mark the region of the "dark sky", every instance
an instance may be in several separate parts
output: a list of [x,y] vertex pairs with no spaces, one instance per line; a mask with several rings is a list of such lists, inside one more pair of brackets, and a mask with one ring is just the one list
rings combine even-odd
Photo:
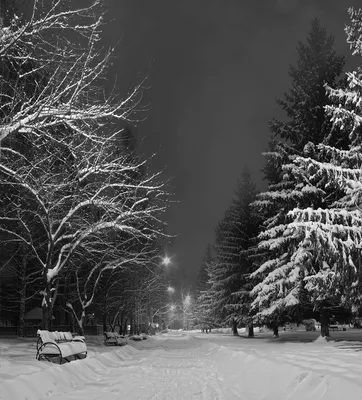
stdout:
[[175,272],[185,283],[193,282],[207,245],[213,241],[215,228],[229,203],[238,178],[243,167],[248,166],[259,188],[263,188],[260,170],[264,161],[262,153],[266,148],[269,135],[267,123],[272,117],[284,117],[274,99],[288,90],[289,80],[288,67],[296,62],[296,45],[298,41],[305,41],[312,17],[319,16],[324,26],[335,36],[338,53],[349,55],[343,28],[348,21],[347,8],[362,4],[355,0],[117,0],[106,0],[110,18],[115,19],[106,29],[106,40],[111,43],[122,38],[117,51],[117,59],[111,72],[118,75],[118,86],[124,93],[148,73],[148,87],[143,104],[150,103],[150,109],[144,116],[148,118],[137,126],[137,137],[141,151],[148,155],[157,152],[154,168],[165,168],[165,178],[171,178],[176,200],[181,201],[169,210],[167,217],[169,233],[179,234],[171,250]]

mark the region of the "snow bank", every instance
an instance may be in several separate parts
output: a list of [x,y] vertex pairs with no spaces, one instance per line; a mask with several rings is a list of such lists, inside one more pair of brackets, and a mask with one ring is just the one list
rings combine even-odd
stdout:
[[74,388],[96,381],[103,372],[109,368],[113,367],[117,368],[121,366],[121,362],[131,358],[134,354],[140,351],[132,346],[125,346],[121,348],[114,348],[114,350],[96,354],[95,356],[61,365],[45,362],[35,361],[33,366],[28,366],[16,376],[1,381],[0,400],[39,400],[49,396],[55,393],[61,393],[65,395],[74,391]]
[[218,334],[190,334],[175,331],[120,347],[103,347],[101,338],[89,340],[89,357],[60,366],[55,364],[35,360],[35,344],[31,342],[8,345],[0,340],[0,400],[42,400],[46,399],[99,400],[105,398],[112,400],[123,398],[127,400],[161,398],[173,400],[187,400],[191,398],[237,400],[336,400],[348,396],[349,400],[362,399],[362,364],[360,360],[362,345],[357,341],[327,342],[320,340],[310,343],[289,343],[259,339],[249,339]]
[[223,392],[225,399],[237,399],[290,400],[339,400],[348,394],[349,400],[356,399],[362,399],[362,385],[359,380],[345,378],[338,367],[332,369],[327,365],[318,372],[314,371],[311,364],[303,366],[293,365],[283,359],[282,362],[264,357],[257,356],[214,344],[205,344],[201,347],[207,354],[209,358],[216,362],[222,380]]

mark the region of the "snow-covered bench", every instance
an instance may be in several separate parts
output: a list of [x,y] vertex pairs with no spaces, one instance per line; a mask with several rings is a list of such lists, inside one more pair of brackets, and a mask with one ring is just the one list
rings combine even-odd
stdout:
[[145,340],[149,337],[144,333],[140,333],[142,334],[137,335],[139,334],[131,335],[129,338],[130,340],[139,341]]
[[329,326],[329,329],[332,331],[337,331],[341,330],[341,329],[338,324],[333,324]]
[[74,336],[69,332],[50,332],[46,330],[37,330],[38,335],[36,359],[50,361],[59,361],[60,364],[64,362],[69,362],[76,359],[84,359],[87,355],[87,348],[84,336]]
[[104,332],[104,343],[106,346],[111,345],[120,345],[120,346],[128,344],[127,343],[125,337],[116,332]]

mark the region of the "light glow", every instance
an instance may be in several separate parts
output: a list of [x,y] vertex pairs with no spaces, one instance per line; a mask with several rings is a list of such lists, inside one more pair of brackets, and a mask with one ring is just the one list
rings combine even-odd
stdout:
[[167,287],[167,291],[169,294],[173,294],[175,292],[175,288],[171,286],[169,286]]
[[171,258],[168,256],[164,256],[163,261],[162,259],[162,264],[167,267],[167,266],[171,264]]

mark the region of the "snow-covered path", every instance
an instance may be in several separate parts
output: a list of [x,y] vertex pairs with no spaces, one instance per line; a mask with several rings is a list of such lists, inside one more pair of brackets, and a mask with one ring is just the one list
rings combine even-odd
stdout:
[[[97,371],[98,375],[96,379],[90,375],[89,380],[67,395],[68,400],[97,400],[105,398],[108,400],[129,399],[149,400],[166,399],[182,400],[187,399],[201,399],[210,400],[223,398],[218,382],[217,370],[215,362],[210,362],[205,353],[196,348],[182,349],[167,348],[167,344],[163,343],[163,348],[157,348],[135,353],[127,360],[119,360],[113,359],[111,364],[108,358],[105,368]],[[64,399],[64,394],[54,394],[48,397],[55,400]]]
[[[273,341],[262,337],[250,340],[229,335],[173,332],[167,335],[156,336],[140,342],[133,342],[123,347],[104,347],[101,337],[88,337],[87,342],[89,351],[88,358],[59,366],[55,364],[35,360],[35,342],[28,339],[23,341],[9,340],[0,340],[0,400],[124,400],[187,400],[191,399],[220,400],[336,400],[348,396],[349,400],[362,399],[362,382],[361,342],[313,342],[309,343]],[[308,336],[308,331],[295,334],[303,340]]]

